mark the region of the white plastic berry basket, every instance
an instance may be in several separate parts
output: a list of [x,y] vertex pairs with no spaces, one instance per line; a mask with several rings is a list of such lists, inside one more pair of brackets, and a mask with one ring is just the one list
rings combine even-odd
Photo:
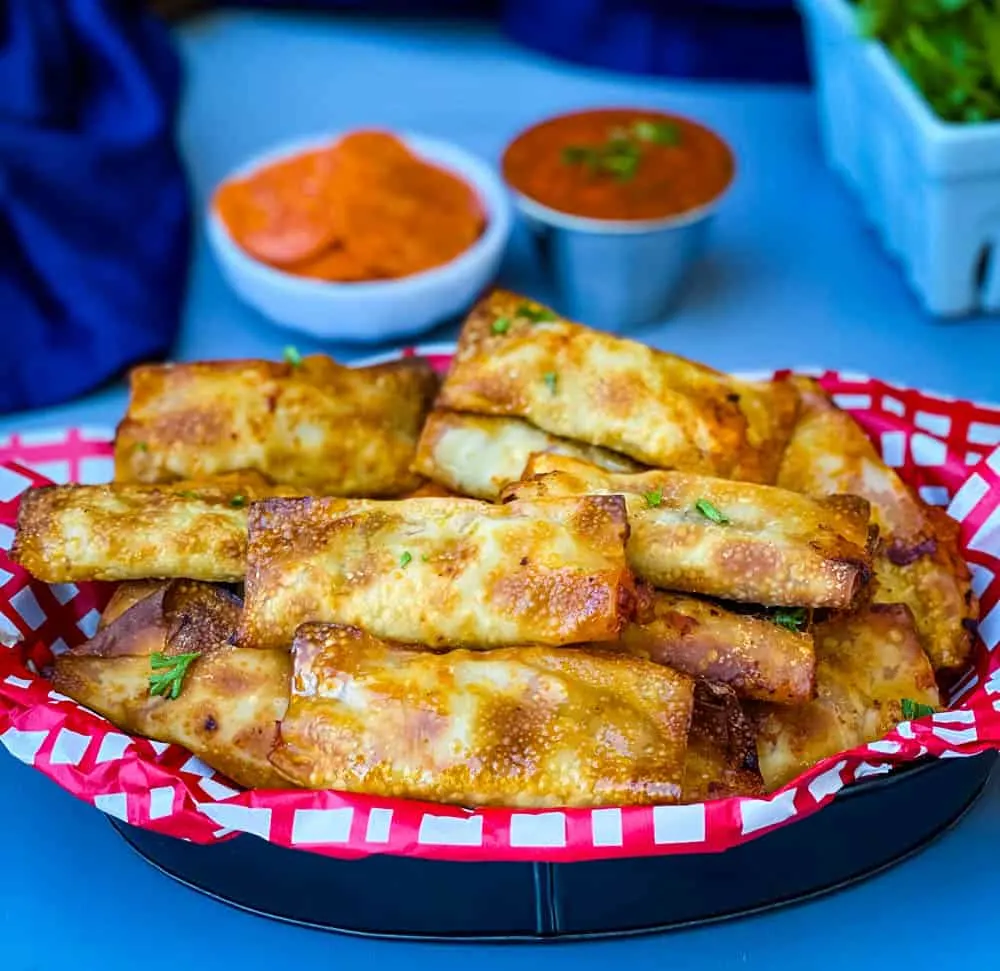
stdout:
[[821,135],[827,159],[859,196],[867,216],[891,254],[897,258],[927,311],[947,318],[980,312],[1000,313],[1000,122],[964,126],[940,120],[884,47],[859,35],[853,7],[845,0],[797,0],[805,20],[820,108]]

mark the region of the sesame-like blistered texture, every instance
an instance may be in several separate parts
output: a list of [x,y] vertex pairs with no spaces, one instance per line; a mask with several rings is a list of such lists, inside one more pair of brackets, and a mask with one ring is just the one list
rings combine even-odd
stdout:
[[625,628],[618,646],[629,653],[670,667],[694,677],[727,685],[743,698],[789,704],[800,704],[812,698],[814,690],[815,658],[812,634],[784,628],[764,617],[734,612],[708,600],[662,591],[652,593],[649,614],[631,623]]
[[580,497],[496,506],[470,499],[421,498],[397,501],[321,499],[271,500],[251,507],[246,602],[240,642],[247,646],[289,648],[296,627],[311,620],[360,626],[378,636],[397,641],[434,646],[486,648],[525,643],[560,644],[616,639],[634,609],[634,583],[624,555],[628,528],[623,499],[616,497]]
[[611,449],[650,466],[675,468],[751,481],[773,482],[798,408],[796,389],[784,382],[746,382],[642,344],[572,323],[515,294],[497,290],[477,305],[464,324],[456,354],[437,401],[437,407],[480,414],[522,418],[552,434]]
[[555,807],[674,803],[680,798],[693,694],[692,680],[669,669],[623,655],[611,655],[574,648],[519,647],[480,652],[459,649],[444,653],[420,652],[389,645],[355,628],[309,624],[301,628],[295,638],[291,700],[271,760],[296,785],[473,806]]
[[[286,710],[291,667],[286,651],[246,651],[225,642],[236,627],[240,603],[222,590],[179,580],[160,593],[145,598],[117,618],[88,643],[55,659],[54,682],[56,689],[110,720],[120,729],[184,747],[241,786],[269,788],[289,786],[267,760],[276,739],[276,726]],[[171,654],[201,653],[188,669],[176,699],[150,695],[151,652]]]
[[457,493],[490,501],[496,501],[503,486],[520,479],[529,458],[534,453],[550,452],[578,457],[612,471],[632,472],[641,470],[642,466],[625,456],[598,447],[552,435],[520,419],[478,415],[436,410],[428,416],[418,444],[414,470]]
[[817,698],[803,706],[758,705],[756,711],[760,767],[769,791],[779,787],[823,758],[876,739],[902,720],[902,699],[907,699],[937,708],[941,702],[931,665],[922,647],[909,609],[901,604],[873,604],[854,614],[837,616],[815,628]]
[[254,469],[271,480],[331,495],[396,495],[419,484],[410,469],[420,429],[439,382],[428,362],[416,359],[357,369],[343,366],[323,355],[312,355],[295,364],[242,360],[142,366],[132,370],[129,409],[117,432],[115,447],[116,480],[163,483],[179,479],[200,479],[239,469]]
[[736,695],[730,687],[702,680],[696,682],[691,728],[689,737],[682,796],[683,803],[701,802],[733,796],[761,796],[765,790],[759,767],[754,726],[742,709]]
[[979,604],[971,588],[971,577],[959,549],[959,527],[941,510],[927,505],[881,460],[869,438],[849,414],[838,409],[821,388],[809,379],[796,378],[804,407],[782,465],[778,485],[815,495],[848,492],[863,496],[872,504],[872,518],[880,527],[881,539],[875,558],[875,601],[886,603],[903,602],[910,607],[925,648],[943,684],[947,684],[968,665]]
[[254,499],[300,491],[268,485],[261,487],[242,482],[237,486],[232,483],[182,482],[160,486],[129,484],[48,486],[31,489],[21,500],[12,557],[38,579],[53,583],[92,580],[131,580],[165,578],[187,578],[211,581],[240,581],[245,573],[247,507]]
[[[869,578],[874,537],[868,524],[869,508],[865,500],[851,496],[809,497],[775,487],[668,471],[654,470],[636,474],[613,474],[569,457],[537,454],[529,461],[525,481],[505,488],[501,497],[522,499],[587,494],[622,494],[626,498],[631,529],[627,558],[637,575],[657,587],[757,604],[845,608],[853,604]],[[718,522],[705,513],[706,509],[724,521]]]

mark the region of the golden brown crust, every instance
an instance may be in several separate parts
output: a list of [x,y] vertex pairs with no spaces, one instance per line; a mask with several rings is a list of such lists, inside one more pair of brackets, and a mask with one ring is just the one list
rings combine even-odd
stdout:
[[119,583],[116,587],[111,598],[102,613],[97,629],[101,631],[138,602],[159,591],[172,581],[163,580],[138,580]]
[[765,790],[758,763],[755,732],[752,722],[744,713],[734,691],[726,686],[698,680],[695,687],[693,712],[689,736],[682,797],[684,803],[701,802],[733,796],[761,796]]
[[[797,396],[793,387],[783,382],[749,383],[644,345],[560,319],[532,323],[518,309],[526,305],[537,311],[540,307],[511,292],[495,291],[472,310],[463,328],[454,360],[437,401],[438,408],[481,414],[523,418],[549,433],[611,449],[645,464],[761,482],[773,482],[782,450],[796,418]],[[499,334],[493,328],[498,319],[507,325]]]
[[427,417],[418,446],[413,469],[458,494],[495,502],[503,486],[519,479],[532,453],[550,452],[578,457],[612,471],[641,471],[642,465],[609,450],[552,435],[520,419],[466,414],[436,409]]
[[[276,738],[276,727],[286,708],[291,664],[286,652],[244,651],[228,643],[239,620],[239,603],[230,594],[208,585],[177,581],[135,604],[81,648],[55,658],[54,682],[56,689],[107,718],[120,729],[184,747],[241,786],[258,788],[285,787],[289,785],[271,766],[268,757]],[[150,694],[150,653],[173,655],[198,652],[202,655],[189,666],[176,700]]]
[[396,495],[417,486],[419,480],[409,471],[421,425],[439,382],[427,361],[412,359],[364,368],[348,368],[323,355],[312,355],[295,365],[256,360],[241,360],[141,366],[132,372],[129,411],[118,429],[115,445],[116,480],[152,483],[204,478],[241,469],[254,469],[272,481],[333,495]]
[[526,807],[589,806],[676,802],[680,795],[692,700],[692,682],[680,674],[627,656],[523,646],[484,653],[456,650],[441,654],[400,649],[353,628],[308,624],[296,633],[291,699],[271,761],[285,776],[300,785],[472,806],[499,805]]
[[578,497],[563,500],[495,506],[469,499],[418,499],[390,502],[328,499],[272,500],[251,507],[245,618],[239,640],[247,646],[289,648],[295,628],[309,620],[357,625],[390,640],[438,646],[494,647],[517,643],[564,644],[615,639],[628,619],[633,597],[633,580],[625,561],[624,545],[629,529],[621,497]]
[[247,504],[260,497],[300,493],[297,488],[254,484],[242,477],[222,483],[182,482],[157,486],[130,484],[46,486],[32,489],[22,497],[12,557],[37,578],[52,583],[92,580],[139,580],[175,577],[228,582],[241,580],[245,572]]
[[795,378],[804,407],[783,461],[779,478],[780,486],[815,495],[848,491],[865,497],[872,505],[872,516],[883,534],[874,563],[876,582],[872,595],[877,602],[909,605],[925,648],[944,685],[967,667],[971,655],[978,604],[972,591],[970,574],[959,551],[959,527],[941,510],[928,506],[882,461],[868,437],[850,415],[838,409],[818,384],[808,379]]
[[856,613],[835,617],[815,629],[817,699],[805,705],[797,707],[760,705],[756,710],[760,767],[769,791],[778,788],[823,758],[877,739],[902,719],[902,701],[906,699],[936,707],[941,703],[931,664],[923,650],[909,608],[900,604],[874,604]]
[[811,633],[786,629],[763,617],[734,612],[710,601],[663,591],[654,591],[646,615],[627,625],[617,646],[631,654],[671,667],[690,676],[729,686],[742,698],[785,704],[799,704],[811,699],[814,693],[815,655]]
[[[631,526],[628,559],[637,575],[657,587],[758,604],[846,608],[855,603],[870,575],[873,536],[868,525],[868,504],[855,497],[812,498],[773,487],[659,470],[633,474],[615,474],[566,456],[538,455],[529,460],[525,481],[506,487],[501,496],[506,500],[589,494],[625,494]],[[729,521],[720,525],[697,509],[700,501],[706,501]]]

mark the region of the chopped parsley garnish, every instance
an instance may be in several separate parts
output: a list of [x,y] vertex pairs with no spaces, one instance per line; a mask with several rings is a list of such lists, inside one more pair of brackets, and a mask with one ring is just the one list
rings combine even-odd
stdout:
[[652,508],[660,506],[662,502],[663,498],[662,490],[653,490],[643,494],[647,507]]
[[492,332],[495,334],[504,334],[510,329],[511,323],[509,319],[510,318],[502,317],[493,321],[492,326]]
[[184,490],[180,492],[179,491],[178,495],[185,498],[194,499],[201,499],[200,495],[196,492],[189,490]]
[[606,142],[596,146],[576,145],[568,146],[562,150],[562,160],[565,164],[586,167],[591,174],[607,174],[623,182],[634,177],[642,159],[643,145],[673,146],[679,144],[681,139],[679,127],[672,121],[662,120],[638,120],[629,128],[615,127],[610,130]]
[[425,563],[429,561],[430,557],[426,554],[421,554],[421,561]]
[[776,610],[772,613],[770,618],[774,624],[793,632],[800,632],[805,628],[807,621],[807,613],[805,608],[785,608]]
[[543,375],[543,379],[552,394],[555,394],[557,390],[558,376],[555,372],[548,372]]
[[294,368],[299,367],[302,363],[302,356],[298,349],[292,345],[287,345],[283,351],[284,361]]
[[542,307],[536,308],[526,304],[521,304],[516,311],[516,317],[528,320],[534,323],[549,322],[557,319],[556,315],[549,309]]
[[934,714],[935,710],[932,706],[914,701],[915,700],[905,698],[901,700],[901,706],[903,718],[907,721]]
[[240,508],[246,505],[247,501],[246,497],[243,495],[234,495],[230,501],[230,506],[234,508]]
[[148,451],[148,445],[145,441],[142,441],[135,443],[135,449],[141,452],[145,452]]
[[677,125],[672,122],[664,120],[651,121],[647,120],[639,120],[633,126],[633,131],[636,137],[642,141],[660,145],[666,145],[670,146],[680,144],[680,131]]
[[399,564],[401,568],[405,568],[412,560],[412,554],[408,551],[404,551],[400,558]]
[[152,672],[149,676],[149,695],[154,696],[162,696],[175,700],[180,694],[183,681],[192,663],[200,656],[200,652],[195,652],[170,656],[158,651],[152,655],[150,660]]
[[726,516],[712,503],[708,500],[700,497],[695,503],[695,509],[706,518],[715,523],[721,525],[730,524],[730,519]]

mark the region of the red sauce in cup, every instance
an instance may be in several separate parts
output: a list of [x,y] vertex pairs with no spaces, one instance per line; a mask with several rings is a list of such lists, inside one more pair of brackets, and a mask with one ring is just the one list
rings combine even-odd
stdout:
[[516,192],[550,209],[583,217],[608,220],[655,220],[683,214],[711,202],[727,188],[734,175],[734,158],[728,146],[709,129],[688,119],[656,111],[636,108],[591,110],[551,118],[524,131],[506,148],[502,163],[504,178]]

